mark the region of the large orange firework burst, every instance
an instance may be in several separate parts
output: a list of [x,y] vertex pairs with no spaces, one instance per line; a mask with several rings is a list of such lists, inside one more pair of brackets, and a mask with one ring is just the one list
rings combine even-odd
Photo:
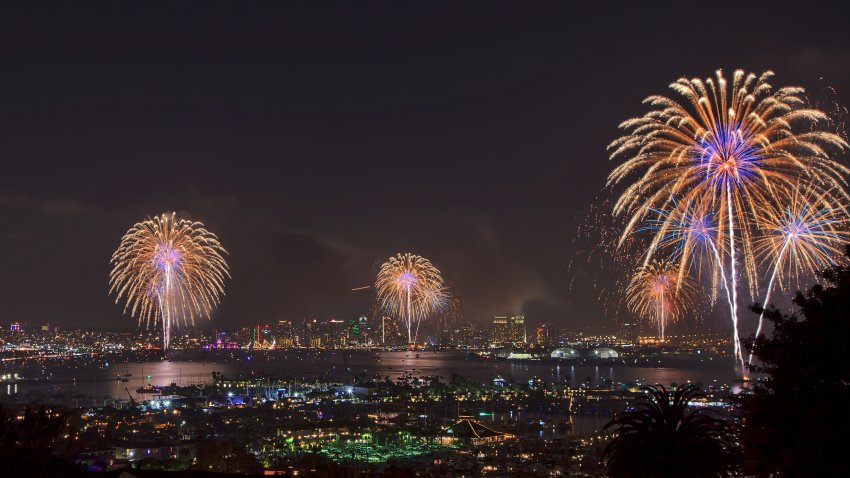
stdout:
[[378,301],[382,309],[391,317],[403,320],[407,328],[409,343],[415,343],[420,323],[429,316],[442,310],[448,303],[448,293],[439,270],[423,257],[408,253],[400,254],[389,258],[381,267],[376,278],[375,287]]
[[229,276],[227,262],[223,259],[226,252],[214,234],[206,230],[202,223],[177,218],[175,213],[165,213],[134,225],[123,237],[111,260],[113,267],[109,277],[110,294],[116,294],[116,303],[125,300],[125,312],[138,319],[139,323],[156,324],[161,322],[163,330],[163,349],[168,350],[171,325],[193,324],[196,318],[208,318],[212,310],[219,302],[219,298],[224,292],[224,279]]
[[[847,143],[839,136],[825,129],[829,124],[827,114],[807,106],[803,89],[798,87],[773,88],[767,81],[774,75],[769,71],[759,76],[739,70],[733,74],[731,86],[718,69],[715,79],[706,80],[681,78],[669,86],[686,100],[682,102],[663,96],[650,96],[644,101],[654,108],[641,117],[628,120],[620,125],[630,132],[611,143],[611,158],[627,157],[609,176],[608,184],[613,185],[634,177],[614,206],[615,214],[629,214],[629,220],[620,237],[627,237],[652,210],[669,210],[674,202],[689,204],[716,215],[719,225],[717,243],[740,254],[753,295],[757,286],[756,266],[751,247],[751,214],[772,199],[791,196],[802,178],[808,184],[846,198],[844,191],[846,168],[832,159],[829,152],[848,148]],[[735,242],[736,231],[740,238]]]
[[694,297],[694,287],[688,279],[682,280],[678,274],[676,265],[666,261],[653,261],[637,269],[626,290],[628,308],[637,315],[652,322],[657,326],[659,337],[664,341],[667,324],[678,321],[691,307]]
[[[760,211],[771,203],[788,204],[801,187],[820,193],[822,203],[839,210],[848,197],[845,190],[847,169],[832,158],[832,153],[849,147],[841,137],[829,130],[831,123],[825,113],[808,105],[804,90],[798,87],[773,88],[767,81],[774,75],[769,71],[759,75],[736,70],[729,83],[719,69],[715,77],[704,80],[681,78],[669,86],[681,97],[650,96],[644,101],[653,108],[643,116],[625,121],[620,127],[629,131],[609,145],[612,159],[626,158],[608,177],[608,186],[627,183],[613,208],[614,214],[628,218],[620,233],[620,242],[625,241],[647,221],[653,223],[654,234],[644,260],[645,266],[657,254],[667,254],[664,247],[683,225],[683,207],[698,212],[697,220],[709,219],[709,234],[680,235],[675,238],[680,251],[697,251],[700,246],[695,243],[710,237],[714,263],[711,268],[715,290],[718,275],[729,274],[721,282],[728,285],[730,314],[735,332],[735,354],[743,363],[738,336],[738,264],[740,260],[751,296],[755,297],[758,291],[758,266],[753,247],[759,226]],[[681,262],[679,281],[688,269],[687,262]]]

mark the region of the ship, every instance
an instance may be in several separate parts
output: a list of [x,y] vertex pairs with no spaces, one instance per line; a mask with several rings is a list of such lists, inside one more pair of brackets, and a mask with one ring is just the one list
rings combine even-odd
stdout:
[[161,387],[154,386],[150,384],[144,386],[137,389],[137,393],[143,394],[152,393],[150,394],[156,393],[160,393],[161,391]]

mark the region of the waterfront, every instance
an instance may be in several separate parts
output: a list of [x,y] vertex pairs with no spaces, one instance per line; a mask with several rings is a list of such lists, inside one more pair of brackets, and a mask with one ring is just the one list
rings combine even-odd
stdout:
[[653,384],[700,383],[706,386],[734,387],[740,380],[731,363],[718,360],[716,366],[647,367],[601,364],[562,363],[535,361],[495,361],[471,358],[464,352],[456,351],[434,352],[407,352],[321,351],[299,350],[245,353],[241,351],[225,352],[199,352],[178,355],[183,359],[136,362],[119,356],[96,363],[78,366],[71,369],[26,363],[16,370],[6,363],[5,371],[20,373],[26,380],[13,385],[9,384],[0,391],[8,399],[16,393],[61,391],[87,398],[106,399],[126,399],[128,392],[136,398],[142,398],[135,390],[149,383],[160,386],[174,383],[178,385],[207,384],[212,383],[212,372],[216,371],[226,376],[258,376],[269,375],[312,381],[318,378],[348,383],[357,378],[389,377],[392,381],[402,376],[437,377],[446,382],[453,373],[470,380],[483,383],[499,376],[510,382],[526,382],[534,377],[550,382],[566,383],[573,387],[584,385],[596,388],[619,383],[639,382]]

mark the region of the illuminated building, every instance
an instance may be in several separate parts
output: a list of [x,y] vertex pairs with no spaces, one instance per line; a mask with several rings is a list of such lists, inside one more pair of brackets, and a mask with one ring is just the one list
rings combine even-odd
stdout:
[[371,328],[368,322],[368,317],[362,316],[357,319],[352,319],[348,320],[348,332],[347,343],[353,345],[369,343],[371,332]]
[[279,320],[275,328],[274,333],[279,348],[280,347],[287,348],[298,346],[298,339],[292,321],[286,320]]
[[639,331],[638,324],[634,322],[628,323],[621,323],[618,332],[618,337],[621,341],[628,342],[632,342],[636,340]]
[[380,329],[381,345],[395,345],[406,344],[406,337],[402,338],[402,328],[401,328],[398,320],[382,315]]
[[527,343],[527,340],[524,316],[495,316],[491,324],[491,347],[509,345],[523,345]]
[[323,339],[325,346],[332,347],[343,347],[347,345],[349,333],[349,326],[344,320],[332,319],[324,322],[323,333]]
[[580,353],[576,349],[569,347],[562,347],[554,350],[550,353],[550,357],[556,359],[569,359],[576,358],[580,357]]
[[276,348],[276,344],[274,340],[270,341],[266,340],[259,341],[255,341],[250,344],[250,350],[273,350]]
[[343,347],[347,345],[350,331],[349,328],[354,324],[350,324],[345,321],[336,319],[325,320],[311,319],[304,322],[304,332],[305,344],[313,348],[317,348],[328,347],[332,348]]
[[606,359],[615,358],[619,358],[619,353],[615,350],[611,348],[607,347],[600,347],[591,351],[591,355],[596,358]]
[[455,346],[463,348],[480,348],[486,346],[485,335],[480,327],[476,323],[471,323],[456,330],[454,335],[455,341]]
[[496,431],[491,429],[469,417],[460,416],[457,422],[443,431],[439,439],[441,444],[446,445],[472,445],[474,446],[500,442],[516,437],[510,434]]
[[312,348],[317,348],[322,346],[322,340],[320,330],[320,325],[317,319],[305,319],[303,325],[303,336],[304,340],[302,345],[305,345]]
[[372,337],[374,336],[373,328],[366,316],[360,316],[358,319],[358,326],[360,337],[360,343],[371,344],[373,341]]
[[558,342],[559,336],[559,331],[550,324],[548,323],[540,323],[535,330],[534,343],[539,346],[547,346],[559,343]]

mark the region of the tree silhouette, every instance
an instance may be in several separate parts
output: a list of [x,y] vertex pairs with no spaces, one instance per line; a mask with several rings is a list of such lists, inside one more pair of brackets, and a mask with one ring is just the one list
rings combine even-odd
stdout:
[[68,430],[66,416],[42,406],[38,409],[24,408],[22,420],[12,415],[4,408],[0,406],[0,476],[53,477],[72,477],[81,476],[81,469],[63,456],[68,450],[68,443],[65,437]]
[[648,394],[647,401],[638,405],[635,409],[618,414],[604,429],[614,428],[616,436],[607,444],[602,456],[606,463],[606,473],[613,478],[658,478],[687,476],[704,478],[731,476],[735,470],[738,459],[732,430],[725,420],[715,417],[710,410],[703,408],[690,410],[688,405],[691,400],[702,396],[700,390],[692,385],[679,388],[672,395],[663,385],[641,387]]
[[262,467],[254,455],[248,452],[242,447],[233,443],[227,442],[220,442],[203,440],[197,444],[197,451],[196,462],[192,467],[193,469],[229,473],[258,473],[262,471]]
[[[765,378],[756,382],[752,395],[743,399],[744,408],[742,438],[746,454],[744,471],[750,476],[848,476],[850,462],[845,455],[849,443],[850,417],[843,408],[850,402],[850,269],[845,266],[835,266],[820,274],[824,285],[815,285],[804,293],[798,291],[793,300],[797,312],[786,315],[772,307],[765,311],[765,319],[773,324],[773,332],[769,338],[762,336],[745,344],[758,360],[752,371],[763,373]],[[763,309],[756,304],[752,309],[760,314]]]

